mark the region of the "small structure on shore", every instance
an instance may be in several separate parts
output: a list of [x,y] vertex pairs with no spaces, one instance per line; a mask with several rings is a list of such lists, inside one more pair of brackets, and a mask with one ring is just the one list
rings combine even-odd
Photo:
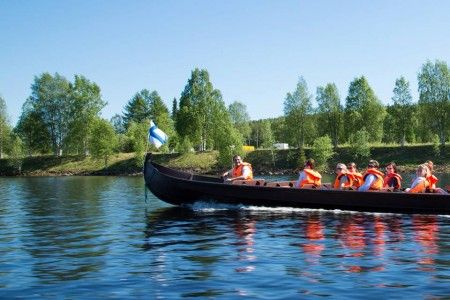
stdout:
[[276,143],[272,145],[274,146],[273,147],[278,150],[285,150],[289,149],[289,147],[288,143]]

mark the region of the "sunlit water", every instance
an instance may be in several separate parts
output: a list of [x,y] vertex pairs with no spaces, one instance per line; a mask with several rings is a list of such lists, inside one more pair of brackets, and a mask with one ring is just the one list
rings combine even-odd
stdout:
[[436,216],[375,214],[335,211],[228,206],[199,203],[189,207],[173,207],[165,204],[148,192],[146,204],[143,179],[126,177],[61,177],[57,178],[0,178],[0,298],[63,299],[97,299],[112,298],[177,299],[181,298],[216,299],[292,299],[334,297],[372,299],[376,297],[392,299],[418,298],[435,299],[450,297],[450,216]]

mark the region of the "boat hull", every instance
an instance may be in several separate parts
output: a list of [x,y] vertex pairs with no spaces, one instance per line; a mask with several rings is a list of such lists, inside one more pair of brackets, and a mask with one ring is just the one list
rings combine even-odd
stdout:
[[274,187],[250,185],[237,185],[223,183],[220,178],[196,175],[167,168],[152,162],[149,155],[145,159],[144,176],[146,184],[150,191],[160,199],[170,204],[177,205],[189,204],[199,201],[213,201],[221,203],[273,207],[286,207],[360,211],[373,212],[440,214],[450,214],[450,195],[435,194],[433,193],[415,194],[399,192],[372,192],[346,191],[327,189],[302,189],[286,187]]

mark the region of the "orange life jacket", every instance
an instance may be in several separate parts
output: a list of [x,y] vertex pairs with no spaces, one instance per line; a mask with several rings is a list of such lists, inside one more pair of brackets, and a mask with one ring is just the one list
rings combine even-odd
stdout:
[[305,173],[306,177],[305,179],[301,181],[299,186],[300,188],[302,187],[306,184],[312,184],[317,186],[321,185],[321,175],[317,172],[311,169],[305,169],[303,170]]
[[390,181],[394,178],[396,178],[398,182],[398,186],[394,186],[395,189],[399,189],[401,188],[401,184],[402,178],[399,174],[395,173],[391,173],[393,174],[387,174],[384,179],[384,182],[383,187],[389,187]]
[[352,183],[354,187],[359,188],[362,184],[364,180],[362,174],[358,172],[348,172],[347,174],[350,178],[351,176]]
[[426,178],[429,183],[429,188],[434,189],[436,188],[436,184],[439,180],[433,175],[431,175]]
[[369,168],[363,176],[363,180],[365,181],[366,177],[370,174],[375,175],[376,177],[376,179],[372,184],[369,189],[370,190],[381,190],[383,187],[384,180],[383,179],[384,174],[380,171],[374,168]]
[[243,175],[243,167],[246,166],[248,167],[250,172],[249,173],[247,177],[244,179],[253,179],[253,173],[251,164],[244,162],[242,162],[239,166],[235,166],[233,169],[232,174],[233,177],[238,177]]
[[430,184],[426,178],[425,178],[421,181],[415,186],[408,191],[411,193],[423,193],[427,190],[426,189],[430,187]]
[[343,174],[338,175],[335,180],[334,184],[334,188],[336,189],[340,189],[341,188],[340,186],[341,182],[340,181],[343,176],[345,176],[347,179],[344,184],[344,187],[349,187],[353,186],[353,176],[350,175],[346,173],[341,173]]

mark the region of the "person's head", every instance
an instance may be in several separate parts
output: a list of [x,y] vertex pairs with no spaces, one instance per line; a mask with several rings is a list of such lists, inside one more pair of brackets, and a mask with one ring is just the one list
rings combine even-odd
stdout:
[[314,169],[315,162],[313,158],[312,160],[311,158],[306,161],[304,167],[305,165],[305,169],[307,167],[311,169]]
[[395,163],[396,162],[391,162],[386,165],[386,171],[388,174],[397,173],[397,167]]
[[339,175],[339,174],[343,174],[342,173],[347,171],[347,169],[346,165],[342,163],[338,163],[336,166],[335,173]]
[[432,173],[434,170],[434,165],[432,161],[430,160],[426,161],[425,163],[428,167],[430,172]]
[[233,163],[237,166],[238,166],[242,163],[242,159],[239,155],[235,155],[234,157],[233,155]]
[[426,177],[429,171],[429,169],[427,165],[426,164],[423,164],[419,165],[417,169],[416,174],[419,177]]
[[356,163],[352,162],[351,162],[347,164],[347,167],[348,171],[353,172],[357,172],[357,168]]
[[379,168],[379,164],[378,161],[374,160],[370,160],[368,164],[368,168],[373,168],[377,169]]

